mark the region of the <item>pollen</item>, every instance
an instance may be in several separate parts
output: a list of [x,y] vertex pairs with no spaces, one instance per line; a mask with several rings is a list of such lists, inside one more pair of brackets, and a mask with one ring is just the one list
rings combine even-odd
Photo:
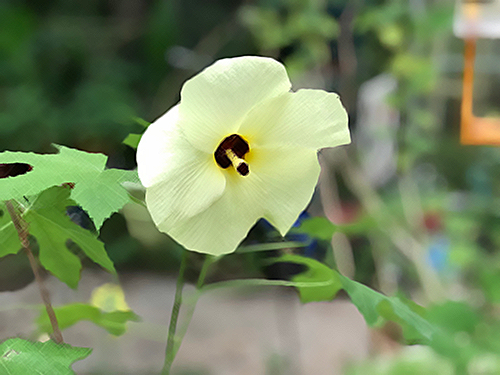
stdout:
[[249,168],[248,164],[244,159],[250,148],[247,142],[238,134],[232,134],[224,139],[219,145],[214,154],[215,161],[221,168],[226,169],[232,165],[241,176],[247,176],[249,173]]

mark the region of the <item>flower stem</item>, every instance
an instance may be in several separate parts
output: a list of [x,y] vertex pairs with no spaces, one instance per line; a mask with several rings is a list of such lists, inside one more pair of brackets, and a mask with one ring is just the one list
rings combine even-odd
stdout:
[[174,356],[176,355],[179,349],[184,337],[186,333],[190,322],[194,313],[195,308],[198,300],[203,292],[202,290],[208,269],[211,264],[215,262],[219,258],[209,255],[205,255],[204,263],[203,263],[196,285],[197,290],[194,293],[187,301],[187,310],[184,317],[184,321],[178,332],[177,339],[174,349]]
[[28,225],[19,214],[11,201],[6,201],[5,204],[23,247],[26,252],[42,299],[53,330],[53,338],[56,343],[63,343],[63,339],[54,310],[51,304],[49,293],[40,274],[37,262],[30,247]]
[[177,282],[175,299],[170,322],[165,360],[165,363],[162,371],[162,375],[168,375],[170,372],[171,366],[180,347],[194,312],[195,307],[198,300],[202,293],[201,288],[202,290],[209,266],[218,258],[206,254],[196,285],[197,289],[192,297],[188,299],[188,303],[189,307],[185,314],[183,325],[180,328],[176,338],[176,329],[181,303],[182,305],[182,290],[184,283],[184,274],[187,262],[188,251],[184,251],[179,272],[179,276]]
[[162,375],[169,375],[173,361],[174,361],[176,352],[174,351],[175,341],[175,336],[178,318],[182,302],[182,292],[185,281],[184,279],[184,275],[187,263],[188,254],[188,250],[183,250],[179,272],[176,285],[176,290],[174,300],[174,304],[172,310],[169,327],[167,340],[167,344],[166,348],[164,365],[162,371]]

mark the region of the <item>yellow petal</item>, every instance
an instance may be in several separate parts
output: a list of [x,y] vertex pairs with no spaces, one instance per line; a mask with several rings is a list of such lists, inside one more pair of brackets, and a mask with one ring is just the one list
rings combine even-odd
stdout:
[[286,93],[278,97],[272,98],[253,109],[244,120],[238,132],[248,139],[251,146],[266,145],[297,145],[317,149],[337,146],[350,143],[350,135],[348,127],[348,115],[337,94],[333,93],[328,93],[322,90],[312,90],[308,89],[295,92]]
[[255,180],[239,176],[236,172],[229,174],[225,191],[219,200],[215,202],[206,210],[193,217],[177,221],[170,226],[159,225],[160,229],[164,229],[172,238],[189,250],[215,255],[220,255],[233,252],[259,218],[263,216],[264,210],[260,200],[261,191],[255,187]]
[[255,187],[261,191],[261,202],[265,210],[264,217],[284,236],[296,221],[301,212],[305,210],[313,195],[319,177],[320,169],[316,150],[309,148],[293,146],[295,147],[257,147],[252,150],[252,157],[249,162],[251,171],[257,178],[258,182]]
[[240,125],[243,118],[254,106],[263,101],[289,91],[291,86],[284,66],[271,58],[251,56],[242,57],[219,60],[185,83],[181,91],[180,114],[183,123],[182,130],[186,137],[195,147],[206,152],[214,152],[220,142],[227,136],[236,132]]
[[189,216],[193,216],[206,208],[220,197],[225,187],[225,178],[221,170],[217,167],[212,154],[205,153],[193,147],[182,135],[178,129],[178,107],[175,107],[148,127],[139,144],[137,152],[138,173],[142,183],[146,188],[146,204],[155,224],[161,223],[165,224]]

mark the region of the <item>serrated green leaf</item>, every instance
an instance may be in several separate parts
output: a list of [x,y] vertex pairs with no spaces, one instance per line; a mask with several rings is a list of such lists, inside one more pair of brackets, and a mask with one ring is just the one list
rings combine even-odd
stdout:
[[[139,317],[133,312],[129,310],[125,311],[117,311],[107,312],[101,311],[98,307],[81,303],[75,303],[55,308],[54,309],[60,329],[63,330],[81,321],[90,321],[103,328],[111,334],[117,336],[121,335],[126,332],[126,323],[129,321],[140,321]],[[52,333],[52,327],[46,311],[43,309],[37,320],[37,325],[42,332]]]
[[137,171],[133,171],[113,169],[107,169],[89,180],[81,181],[76,184],[71,194],[71,198],[75,200],[89,215],[98,229],[102,226],[103,222],[113,213],[121,209],[130,199],[128,192],[120,185],[125,182],[134,182],[138,181]]
[[84,180],[90,175],[94,175],[104,169],[107,158],[104,154],[93,154],[80,151],[62,146],[55,146],[59,149],[59,154],[40,154],[20,152],[13,152],[7,151],[0,154],[0,163],[23,163],[31,165],[33,169],[26,173],[15,177],[11,177],[0,179],[0,201],[12,199],[19,199],[24,196],[35,195],[52,186],[70,182],[76,183],[77,181]]
[[10,254],[16,254],[22,247],[21,243],[19,239],[18,234],[7,210],[4,203],[0,201],[0,212],[2,213],[0,217],[0,258]]
[[31,207],[23,217],[29,224],[30,233],[37,238],[40,249],[40,262],[44,267],[69,286],[73,288],[77,286],[80,276],[81,263],[78,257],[69,251],[65,244],[69,238],[79,246],[89,258],[111,272],[115,273],[115,269],[104,248],[104,244],[97,239],[95,235],[73,223],[66,214],[65,207],[76,204],[69,197],[69,188],[61,187],[52,187],[41,193]]
[[141,138],[142,138],[142,134],[138,134],[130,133],[123,141],[122,143],[129,146],[134,149],[137,149],[139,143]]
[[[96,226],[99,230],[101,223],[114,212],[118,211],[128,200],[124,198],[127,194],[121,183],[127,181],[137,182],[138,178],[135,172],[116,169],[105,169],[107,156],[95,153],[89,153],[61,146],[55,145],[59,152],[58,154],[39,154],[7,151],[0,154],[0,163],[24,163],[32,166],[32,170],[24,174],[0,179],[0,201],[12,199],[20,199],[24,196],[36,195],[50,187],[67,183],[75,183],[75,190],[73,198],[89,215],[96,222]],[[100,198],[100,202],[95,202],[96,197]]]
[[[367,324],[372,326],[385,320],[391,320],[407,326],[419,334],[424,341],[430,341],[437,331],[436,327],[423,317],[417,313],[400,299],[396,297],[388,297],[366,286],[339,274],[340,279],[344,289],[348,294],[352,302],[364,317]],[[411,339],[415,339],[412,334]]]
[[52,341],[43,342],[32,342],[18,338],[13,338],[7,340],[0,344],[0,373],[7,375],[24,375],[28,374],[49,375],[58,375],[75,374],[70,367],[74,362],[85,358],[91,353],[92,349],[75,347],[65,344],[57,344]]
[[46,211],[41,213],[31,212],[26,216],[26,220],[29,222],[31,234],[35,236],[39,245],[40,249],[39,259],[44,268],[49,271],[58,278],[72,288],[76,288],[80,277],[80,273],[82,266],[79,257],[69,251],[66,246],[66,242],[69,237],[66,230],[69,225],[60,218],[60,214]]
[[[290,262],[303,265],[306,267],[306,271],[292,277],[292,282],[303,283],[311,283],[311,286],[297,286],[301,302],[305,303],[317,301],[331,301],[342,287],[342,285],[337,273],[325,265],[313,259],[297,255],[286,254],[276,259],[276,262]],[[321,284],[324,283],[327,285],[313,286],[315,284]]]
[[328,241],[330,241],[337,228],[337,226],[332,223],[327,219],[323,217],[312,217],[304,220],[301,224],[299,228],[294,229],[294,231],[307,234],[312,237],[317,238]]

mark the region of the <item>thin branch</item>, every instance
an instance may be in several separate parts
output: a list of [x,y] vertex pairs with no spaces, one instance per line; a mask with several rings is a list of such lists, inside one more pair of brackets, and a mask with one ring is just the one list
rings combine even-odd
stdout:
[[50,301],[50,295],[40,274],[39,267],[37,262],[30,247],[28,225],[19,214],[11,201],[6,201],[5,204],[17,232],[22,245],[25,250],[35,277],[36,282],[53,330],[53,338],[56,343],[63,343],[63,337],[58,324],[56,316]]

